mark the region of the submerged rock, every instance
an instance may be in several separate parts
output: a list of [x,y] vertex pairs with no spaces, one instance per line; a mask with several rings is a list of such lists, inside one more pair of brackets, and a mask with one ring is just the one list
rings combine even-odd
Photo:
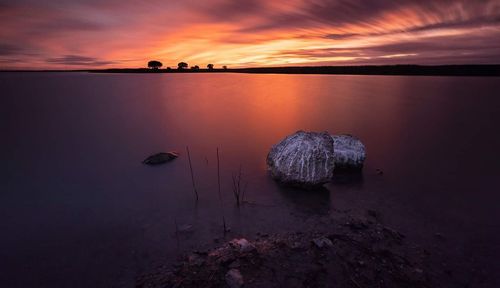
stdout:
[[346,135],[333,135],[331,136],[334,142],[334,153],[335,169],[346,170],[358,170],[362,169],[364,161],[366,157],[366,153],[364,144],[358,139],[350,135],[344,134]]
[[152,165],[156,165],[165,163],[175,159],[179,156],[177,152],[170,152],[164,153],[166,152],[161,152],[150,156],[143,161],[143,164]]
[[333,175],[334,164],[334,141],[332,137],[324,131],[323,133],[298,131],[294,134],[287,137],[279,143],[273,146],[267,157],[267,164],[273,178],[278,181],[285,184],[307,188],[319,186],[330,181]]

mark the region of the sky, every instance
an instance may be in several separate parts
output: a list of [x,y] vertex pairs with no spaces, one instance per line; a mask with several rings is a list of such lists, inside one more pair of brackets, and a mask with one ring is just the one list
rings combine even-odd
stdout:
[[393,64],[500,64],[500,0],[477,0],[471,1],[449,0],[283,0],[33,0],[0,0],[0,69],[68,69],[145,67],[148,60],[159,60],[166,66],[176,67],[177,63],[182,61],[203,67],[212,62],[217,67],[224,65],[231,67],[270,66],[366,65]]

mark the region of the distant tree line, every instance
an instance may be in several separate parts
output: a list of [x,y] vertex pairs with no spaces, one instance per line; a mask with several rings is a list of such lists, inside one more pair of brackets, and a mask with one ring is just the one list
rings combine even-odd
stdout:
[[158,69],[162,67],[164,65],[161,62],[154,60],[148,62],[148,68],[153,69]]
[[[160,61],[154,60],[152,60],[148,62],[148,68],[152,70],[156,70],[160,69],[163,65]],[[184,70],[189,68],[189,67],[188,63],[184,62],[179,62],[177,66],[177,70]],[[198,65],[190,66],[190,70],[200,70],[200,68]],[[209,64],[206,66],[208,70],[214,70],[214,64]],[[225,70],[228,69],[225,65],[221,68]],[[166,70],[170,70],[173,68],[169,67],[166,67]]]

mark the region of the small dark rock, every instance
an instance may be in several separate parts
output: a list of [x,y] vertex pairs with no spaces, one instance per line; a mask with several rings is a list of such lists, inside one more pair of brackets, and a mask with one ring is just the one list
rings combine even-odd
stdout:
[[333,244],[331,240],[325,237],[319,237],[321,238],[316,238],[311,241],[316,245],[316,247],[320,248],[329,247],[333,247]]
[[364,230],[368,228],[369,227],[366,223],[359,221],[356,221],[352,222],[346,222],[344,225],[352,229],[353,230]]
[[143,164],[152,165],[157,165],[165,163],[171,161],[175,159],[179,156],[177,152],[170,152],[164,153],[166,152],[161,152],[156,154],[152,155],[147,158],[142,162]]

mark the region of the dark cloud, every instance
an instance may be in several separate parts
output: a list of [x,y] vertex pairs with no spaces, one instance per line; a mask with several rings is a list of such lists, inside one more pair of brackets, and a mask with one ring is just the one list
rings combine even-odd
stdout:
[[261,13],[265,13],[265,2],[261,0],[239,0],[237,1],[223,1],[216,5],[209,3],[205,6],[199,6],[201,13],[219,21],[231,21],[245,18],[250,15],[256,14],[261,16]]
[[[432,29],[456,26],[492,24],[500,22],[500,0],[467,0],[463,1],[451,0],[442,0],[438,1],[432,0],[402,0],[398,1],[386,0],[304,0],[303,5],[298,9],[286,11],[266,9],[265,1],[243,1],[244,5],[237,5],[238,1],[231,1],[230,9],[224,4],[212,7],[212,11],[219,11],[214,16],[221,21],[227,20],[232,21],[234,15],[242,20],[246,18],[261,17],[258,23],[242,27],[238,32],[255,33],[278,29],[298,29],[323,25],[329,26],[334,29],[346,25],[358,25],[372,28],[377,31],[378,26],[388,23],[380,22],[382,16],[392,13],[398,13],[411,11],[415,12],[416,17],[420,17],[423,22],[432,20],[438,22],[425,24],[415,23],[413,27],[407,27],[398,31],[408,31]],[[333,39],[342,39],[346,36],[356,36],[351,33],[342,34],[340,33],[327,36]],[[230,17],[221,17],[228,14]]]
[[374,52],[378,52],[382,54],[420,54],[426,52],[438,53],[440,52],[455,53],[459,52],[476,54],[480,51],[496,50],[500,50],[500,40],[494,40],[485,44],[483,39],[478,39],[462,37],[451,39],[441,39],[441,42],[437,39],[431,39],[416,41],[412,41],[390,44],[382,45],[366,48],[363,49]]
[[30,44],[21,42],[11,43],[13,42],[0,42],[0,57],[21,56],[26,58],[27,57],[33,57],[39,55],[36,50],[37,50],[35,47]]
[[471,33],[456,35],[431,37],[414,40],[404,41],[387,44],[381,44],[362,47],[340,48],[308,49],[293,50],[281,52],[284,55],[291,57],[305,57],[319,59],[315,61],[321,62],[321,58],[344,57],[349,57],[354,59],[345,61],[356,64],[364,63],[369,64],[394,64],[398,63],[413,64],[449,64],[452,58],[455,64],[480,63],[500,63],[500,29],[488,34],[487,42],[484,35],[475,35]]
[[349,48],[326,48],[322,49],[305,49],[295,50],[281,51],[279,55],[276,55],[277,58],[283,55],[294,57],[309,57],[320,58],[343,57],[358,57],[363,56],[363,49]]
[[21,49],[21,48],[15,45],[3,43],[0,43],[0,56],[3,56],[17,54]]
[[46,59],[46,62],[52,64],[58,64],[74,66],[102,66],[111,64],[115,64],[117,62],[111,61],[106,61],[91,57],[89,57],[78,55],[66,55],[62,57],[50,58]]
[[374,33],[338,33],[328,34],[323,37],[325,38],[335,40],[344,40],[357,37],[364,36],[381,36],[388,35],[405,32],[419,32],[431,30],[455,28],[456,29],[470,28],[488,26],[494,26],[500,24],[500,16],[496,17],[492,17],[489,19],[484,19],[478,18],[462,21],[458,21],[442,22],[434,24],[427,25],[423,25],[414,27],[402,29],[403,28]]
[[[53,31],[73,31],[77,32],[84,31],[95,31],[102,30],[106,28],[105,24],[93,21],[82,19],[78,19],[67,17],[62,17],[57,19],[49,20],[34,27],[36,31],[37,30],[41,32],[46,31],[44,32]],[[64,23],[64,25],[61,24]]]
[[332,34],[328,34],[325,36],[324,37],[328,39],[337,40],[343,40],[356,37],[361,35],[358,33],[342,33],[344,34],[338,33],[334,33]]

